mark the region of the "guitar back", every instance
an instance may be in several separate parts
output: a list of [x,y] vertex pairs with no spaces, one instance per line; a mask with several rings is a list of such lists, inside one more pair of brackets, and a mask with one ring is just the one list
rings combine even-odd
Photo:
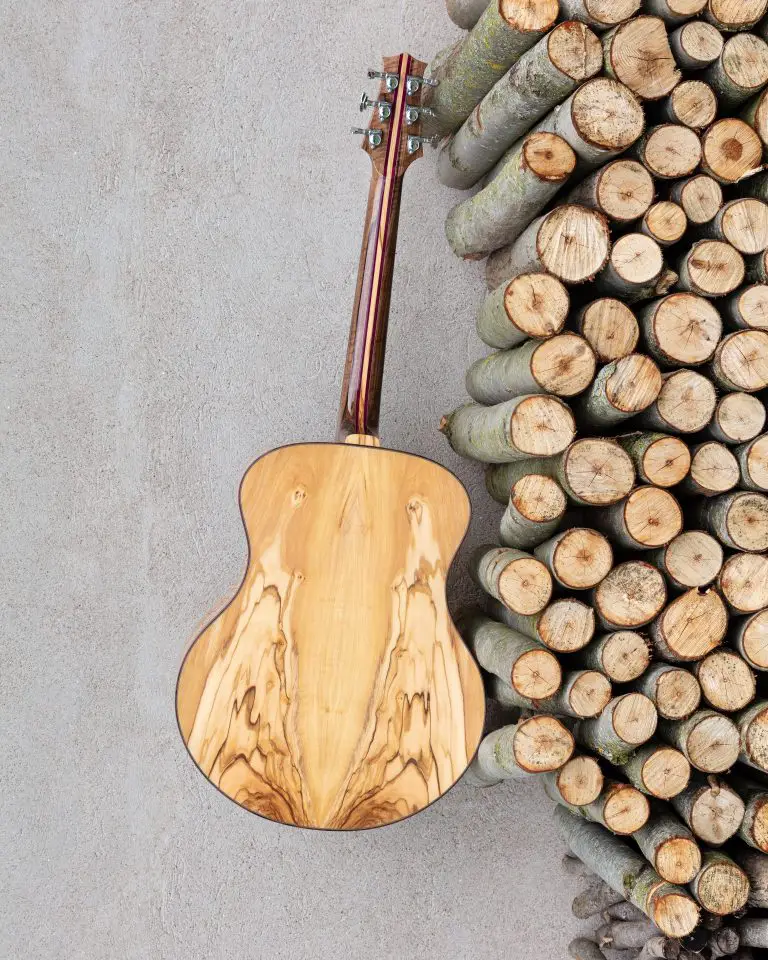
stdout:
[[194,642],[183,663],[177,686],[177,715],[182,736],[195,763],[211,782],[242,807],[275,821],[307,827],[357,830],[391,823],[418,812],[445,793],[464,772],[479,743],[485,715],[481,676],[449,616],[445,593],[447,571],[468,526],[470,511],[466,490],[450,472],[426,459],[377,447],[346,444],[302,444],[274,449],[252,465],[241,483],[240,502],[250,548],[246,575],[234,599]]

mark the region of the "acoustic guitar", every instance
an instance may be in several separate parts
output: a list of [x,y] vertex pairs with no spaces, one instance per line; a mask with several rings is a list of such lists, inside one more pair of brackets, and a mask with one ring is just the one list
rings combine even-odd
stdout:
[[368,72],[382,81],[376,101],[364,96],[360,109],[374,108],[370,126],[358,131],[372,160],[372,175],[345,371],[337,442],[288,445],[264,454],[249,467],[240,485],[240,508],[250,547],[246,573],[233,601],[200,633],[185,657],[177,682],[176,709],[181,734],[191,757],[208,780],[241,807],[274,821],[304,827],[350,830],[391,824],[421,810],[444,794],[462,775],[478,747],[484,720],[484,695],[480,673],[450,618],[445,593],[447,571],[468,527],[469,499],[461,483],[445,468],[422,457],[381,448],[378,433],[380,397],[402,181],[406,169],[422,152],[421,119],[425,64],[405,54],[383,60],[383,70]]

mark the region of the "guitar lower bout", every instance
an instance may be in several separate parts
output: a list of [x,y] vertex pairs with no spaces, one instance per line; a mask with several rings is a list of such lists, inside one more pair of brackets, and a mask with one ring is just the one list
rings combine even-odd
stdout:
[[445,590],[448,569],[468,526],[470,510],[466,490],[450,472],[427,459],[376,447],[345,444],[301,444],[272,450],[249,468],[241,484],[240,504],[249,544],[249,561],[242,584],[228,607],[196,638],[179,673],[176,703],[180,732],[195,763],[213,784],[244,808],[280,823],[328,829],[360,829],[393,823],[424,808],[444,794],[462,775],[479,745],[484,718],[484,692],[479,670],[462,642],[448,612]]

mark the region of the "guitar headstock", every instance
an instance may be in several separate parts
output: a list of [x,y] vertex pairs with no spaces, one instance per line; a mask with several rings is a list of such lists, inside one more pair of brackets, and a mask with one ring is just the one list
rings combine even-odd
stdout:
[[378,173],[402,176],[413,161],[423,155],[424,142],[434,143],[437,138],[422,137],[422,119],[434,112],[422,104],[425,87],[435,86],[437,81],[423,77],[427,64],[406,54],[383,58],[381,70],[368,70],[368,78],[380,80],[379,90],[373,98],[364,93],[360,103],[360,111],[371,110],[368,126],[364,128],[353,128],[353,133],[363,135],[362,147],[369,154]]

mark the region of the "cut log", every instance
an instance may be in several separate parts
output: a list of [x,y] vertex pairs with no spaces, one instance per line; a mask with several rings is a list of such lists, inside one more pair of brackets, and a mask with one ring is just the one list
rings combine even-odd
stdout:
[[596,942],[583,937],[574,939],[570,943],[568,949],[569,956],[575,960],[605,960],[604,956]]
[[717,398],[714,386],[709,379],[692,370],[681,369],[662,375],[662,385],[657,400],[637,418],[642,425],[659,430],[685,434],[700,431],[708,424],[713,415],[717,402]]
[[547,539],[556,531],[565,512],[567,502],[564,492],[556,481],[546,476],[535,474],[522,477],[512,485],[508,503],[500,522],[499,532],[500,540],[503,545],[525,550],[530,549]]
[[468,370],[465,383],[468,394],[475,400],[486,405],[497,404],[521,395],[541,393],[564,397],[570,397],[582,392],[588,387],[595,375],[596,361],[592,349],[584,338],[569,332],[543,340],[530,340],[517,347],[492,354],[475,362]]
[[545,339],[554,336],[562,330],[569,311],[570,299],[567,290],[561,282],[554,277],[546,274],[522,274],[502,284],[487,295],[479,311],[476,326],[478,337],[491,347],[506,348],[517,346],[529,338]]
[[451,20],[458,26],[466,30],[470,30],[475,25],[487,6],[487,0],[446,0],[446,4],[447,12]]
[[539,640],[545,647],[556,652],[567,653],[579,650],[588,644],[594,635],[595,627],[595,618],[593,609],[581,601],[571,597],[555,599],[542,613],[528,617],[515,613],[500,603],[491,603],[488,608],[494,618],[501,620],[520,632]]
[[738,912],[746,905],[749,893],[749,882],[746,874],[735,862],[720,851],[704,851],[702,858],[702,865],[690,888],[697,900],[706,911],[719,916],[725,916]]
[[737,930],[738,930],[742,947],[753,947],[759,949],[768,949],[768,918],[764,917],[748,917],[737,922]]
[[733,651],[727,650],[719,650],[710,654],[694,665],[694,672],[700,684],[704,698],[712,708],[726,712],[732,712],[742,709],[754,699],[756,691],[755,676],[746,661]]
[[576,284],[586,281],[602,269],[608,259],[610,240],[607,222],[601,214],[582,206],[569,204],[560,206],[532,222],[512,244],[494,252],[487,260],[486,275],[489,287],[493,288],[511,276],[532,272],[550,273],[564,282]]
[[723,927],[713,931],[709,938],[708,944],[710,955],[713,960],[724,957],[734,955],[738,950],[740,943],[740,939],[736,930],[731,927]]
[[698,844],[689,829],[670,811],[661,805],[651,807],[650,817],[646,825],[637,832],[634,838],[648,861],[663,879],[671,883],[684,885],[691,882],[697,876],[702,864],[702,855]]
[[691,459],[688,448],[679,438],[659,433],[643,433],[639,432],[618,437],[618,441],[630,456],[640,480],[658,487],[669,487],[680,483],[689,472]]
[[633,151],[639,160],[656,179],[674,179],[691,176],[701,161],[702,150],[700,138],[694,130],[679,124],[667,123],[649,128],[635,146]]
[[524,697],[505,681],[497,677],[490,680],[490,694],[495,701],[508,708],[518,708],[578,719],[592,718],[598,715],[610,700],[612,695],[612,688],[608,679],[597,671],[581,670],[567,673],[559,690],[551,697],[538,700]]
[[740,444],[755,438],[764,428],[766,421],[766,410],[759,398],[740,392],[725,394],[719,401],[712,419],[707,429],[711,436],[725,444]]
[[768,606],[768,557],[761,554],[749,553],[735,553],[726,560],[718,577],[718,589],[732,611],[737,615],[754,613]]
[[[731,778],[731,786],[739,793],[745,804],[745,815],[739,830],[739,837],[751,847],[764,853],[768,853],[768,789],[748,779],[739,776]],[[751,884],[755,875],[758,889],[752,890],[749,902],[751,906],[768,907],[768,860],[764,857],[760,858],[767,864],[763,871],[750,869],[751,860],[757,858],[753,851],[745,851],[740,847],[734,845],[733,850],[734,857],[747,874]]]
[[768,246],[768,204],[761,200],[753,197],[743,197],[732,200],[725,204],[714,218],[707,224],[698,229],[698,235],[725,241],[744,255],[752,255],[764,251]]
[[663,571],[674,590],[681,591],[705,587],[712,583],[719,573],[723,564],[723,549],[715,538],[701,530],[689,530],[682,533],[648,558],[653,564]]
[[681,888],[665,883],[641,855],[600,826],[578,818],[562,807],[556,807],[555,818],[561,836],[571,849],[612,888],[644,912],[665,935],[673,937],[682,937],[692,932],[699,920],[699,911],[694,901]]
[[703,240],[694,244],[689,251],[681,257],[678,268],[680,288],[703,297],[722,297],[731,293],[743,283],[746,269],[743,257],[736,249],[729,244],[718,240]]
[[544,779],[545,792],[555,802],[566,807],[573,813],[601,825],[615,834],[625,836],[633,834],[647,823],[650,812],[649,803],[645,796],[631,785],[610,781],[606,782],[603,790],[596,800],[589,804],[579,806],[567,804],[558,790],[551,787],[548,780]]
[[735,619],[732,623],[732,630],[731,643],[741,654],[752,668],[761,671],[768,671],[768,609],[764,609],[746,617]]
[[745,329],[759,329],[768,330],[768,284],[759,283],[749,285],[736,292],[723,302],[723,313],[731,322],[734,326]]
[[719,30],[712,25],[701,21],[694,21],[683,25],[671,33],[669,40],[672,51],[679,66],[686,71],[694,71],[704,69],[719,58],[724,45],[724,40]]
[[621,903],[610,906],[604,912],[603,916],[607,919],[617,920],[621,922],[639,920],[646,920],[645,915],[638,908],[626,901],[622,901]]
[[704,363],[711,359],[722,334],[722,321],[716,308],[704,298],[690,293],[675,293],[651,302],[640,308],[638,318],[648,350],[657,361],[668,366],[693,366]]
[[680,80],[680,74],[670,47],[664,21],[657,17],[649,16],[640,16],[614,28],[603,36],[604,67],[607,75],[625,84],[631,91],[644,100],[656,100],[668,95]]
[[639,633],[632,631],[614,631],[600,636],[587,646],[579,656],[580,663],[604,673],[611,681],[618,683],[628,683],[642,676],[650,664],[650,648],[646,639]]
[[454,450],[462,456],[488,463],[502,463],[534,457],[548,457],[563,452],[574,438],[575,426],[571,412],[563,402],[554,397],[533,395],[515,398],[489,408],[478,404],[466,404],[442,419],[440,427]]
[[669,664],[656,662],[652,664],[645,674],[635,684],[637,690],[648,696],[654,704],[660,717],[669,720],[685,720],[698,709],[701,697],[700,686],[694,675],[684,668]]
[[552,28],[558,16],[558,0],[492,0],[464,40],[430,72],[439,85],[426,88],[428,104],[436,113],[424,123],[431,133],[444,134],[458,129],[473,109],[518,58]]
[[694,780],[690,786],[672,799],[672,805],[697,838],[711,845],[721,845],[737,833],[744,817],[745,807],[739,795],[724,782],[714,777],[709,777],[706,781],[699,779]]
[[763,491],[768,490],[768,434],[763,434],[751,441],[736,448],[735,452],[739,467],[741,483],[741,487],[748,490]]
[[768,700],[758,700],[736,715],[734,719],[740,736],[740,746],[739,759],[746,764],[764,772],[768,771]]
[[765,14],[768,9],[768,0],[710,0],[704,13],[705,18],[722,32],[733,32],[747,30],[754,26]]
[[666,587],[661,573],[651,565],[642,561],[633,560],[617,565],[593,591],[593,604],[600,624],[608,629],[631,629],[645,625],[660,613],[666,601]]
[[566,202],[579,204],[598,210],[610,220],[622,223],[627,223],[642,217],[653,203],[654,189],[653,179],[647,170],[636,160],[620,159],[611,162],[596,171],[567,193]]
[[512,487],[521,477],[531,473],[546,475],[555,478],[570,499],[577,504],[598,506],[614,503],[626,496],[634,486],[635,474],[631,459],[617,443],[610,439],[579,438],[562,455],[488,468],[486,475],[486,485],[491,497],[502,503],[506,503]]
[[571,806],[580,807],[595,802],[602,792],[604,784],[604,778],[598,762],[591,756],[579,755],[571,758],[559,770],[541,775],[548,794],[559,797],[559,801]]
[[592,589],[607,575],[613,565],[613,551],[607,539],[597,531],[584,527],[571,527],[535,548],[535,556],[547,566],[556,583],[567,589],[574,590]]
[[651,486],[641,486],[633,490],[626,499],[615,505],[594,512],[589,516],[595,526],[610,536],[613,542],[631,550],[647,550],[657,548],[669,542],[681,532],[683,527],[683,513],[676,498],[666,490]]
[[652,738],[656,730],[658,716],[654,706],[650,699],[639,693],[633,692],[614,698],[604,709],[598,718],[583,720],[576,725],[575,736],[580,743],[615,765],[620,765],[626,762],[634,751]]
[[768,549],[768,498],[764,494],[739,491],[735,491],[713,498],[703,500],[698,506],[699,518],[703,525],[727,547],[746,552],[760,552]]
[[691,960],[694,955],[683,951],[678,940],[662,936],[655,936],[647,940],[645,945],[637,956],[636,960],[679,960]]
[[728,627],[728,616],[725,604],[714,589],[690,589],[673,600],[650,626],[649,631],[657,656],[666,662],[679,663],[698,661],[722,643]]
[[658,243],[650,237],[642,233],[630,233],[621,237],[613,244],[606,268],[596,279],[596,288],[602,292],[620,297],[629,302],[645,299],[655,294],[664,266],[663,253]]
[[572,735],[560,721],[550,716],[541,715],[524,719],[516,724],[503,727],[487,735],[482,741],[470,770],[476,781],[486,785],[491,785],[506,779],[524,779],[531,775],[559,769],[573,755],[574,743]]
[[[581,893],[575,897],[572,903],[572,913],[578,919],[588,919],[602,913],[608,907],[615,906],[616,902],[621,902],[618,898],[622,896],[607,885],[598,877],[594,873],[588,887]],[[569,816],[575,816],[569,812]]]
[[644,7],[649,13],[662,18],[668,26],[680,24],[700,14],[707,4],[707,0],[646,0]]
[[572,21],[558,25],[523,55],[493,87],[473,111],[458,131],[443,144],[438,155],[437,167],[438,177],[445,185],[460,189],[469,189],[494,167],[508,148],[550,110],[573,93],[579,84],[600,72],[602,65],[602,50],[598,39],[586,25]]
[[552,593],[552,578],[545,565],[530,555],[518,550],[490,545],[477,547],[470,556],[469,571],[476,583],[490,595],[514,612],[527,617],[540,613],[548,604]]
[[671,201],[661,201],[652,205],[643,217],[640,227],[640,232],[656,241],[660,246],[669,246],[679,241],[683,236],[687,228],[687,218],[682,207]]
[[668,800],[685,790],[690,780],[691,770],[689,762],[681,752],[671,747],[651,742],[635,751],[621,767],[623,773],[638,790],[657,799]]
[[594,301],[581,308],[576,317],[576,329],[590,344],[599,362],[606,363],[627,356],[635,351],[639,338],[639,327],[632,311],[618,299],[605,297]]
[[[756,848],[762,852],[755,850],[748,850],[741,846],[734,845],[732,852],[734,858],[746,873],[750,884],[749,906],[763,910],[768,909],[768,858],[764,855],[768,848],[762,845]],[[761,844],[765,843],[765,830],[768,829],[768,825],[764,821],[761,827]],[[765,814],[761,813],[761,820],[764,820]],[[739,834],[744,839],[743,832]],[[760,795],[765,798],[765,793]],[[765,809],[763,804],[761,810]]]
[[461,258],[478,259],[499,248],[514,241],[547,204],[576,169],[576,156],[571,147],[559,136],[548,133],[532,133],[514,144],[500,162],[492,179],[482,190],[452,208],[447,217],[445,227],[446,237],[454,253]]
[[692,493],[705,496],[714,496],[727,492],[735,487],[739,481],[739,467],[735,456],[726,446],[714,440],[710,440],[693,448],[690,472],[683,485],[683,489]]
[[641,354],[633,354],[606,365],[600,369],[595,380],[588,390],[575,405],[576,414],[582,424],[600,430],[619,423],[645,410],[656,401],[662,386],[662,379],[659,369],[651,359]]
[[640,0],[560,0],[561,15],[586,23],[597,30],[604,31],[632,17],[640,7]]
[[679,204],[683,209],[690,224],[702,224],[708,222],[717,214],[723,203],[723,195],[721,186],[716,180],[704,174],[699,174],[672,184],[670,191],[670,199]]
[[702,170],[709,174],[721,183],[730,184],[736,183],[760,169],[762,156],[762,142],[757,134],[745,121],[731,117],[715,121],[705,132],[702,138]]
[[708,84],[700,80],[686,80],[677,85],[663,103],[662,108],[662,115],[664,119],[673,124],[680,124],[695,130],[702,130],[710,125],[715,119],[717,115],[718,103],[714,92]]
[[731,719],[712,710],[703,709],[698,711],[686,720],[680,721],[662,720],[659,724],[660,734],[665,740],[682,751],[693,767],[705,773],[722,773],[730,768],[739,757],[739,730]]
[[[748,280],[755,283],[768,283],[768,251],[751,258],[749,263],[747,275]],[[756,181],[761,179],[762,176],[755,178]]]
[[706,71],[705,77],[716,92],[722,108],[727,112],[733,110],[760,91],[768,82],[768,44],[759,37],[748,33],[741,33],[733,36],[728,39],[720,56]]

